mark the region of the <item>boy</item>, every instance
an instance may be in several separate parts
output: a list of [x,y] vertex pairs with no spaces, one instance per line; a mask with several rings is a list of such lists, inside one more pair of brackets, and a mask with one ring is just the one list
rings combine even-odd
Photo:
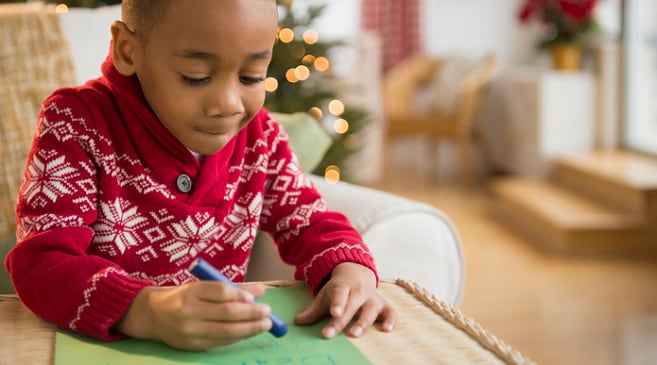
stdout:
[[111,52],[102,67],[103,76],[80,87],[56,90],[43,104],[17,204],[18,243],[7,257],[6,265],[21,300],[38,315],[61,326],[108,341],[125,336],[157,340],[182,349],[200,350],[228,344],[270,329],[268,305],[251,303],[265,291],[263,285],[251,285],[238,290],[221,283],[195,281],[187,269],[195,257],[203,257],[234,281],[243,281],[256,230],[261,229],[272,233],[282,258],[297,267],[296,278],[305,280],[316,294],[312,303],[294,319],[300,325],[312,323],[329,314],[332,318],[322,332],[327,339],[344,330],[350,335],[359,336],[377,320],[385,332],[394,329],[396,313],[376,292],[377,276],[371,255],[345,217],[330,210],[300,169],[282,130],[264,109],[264,82],[277,30],[277,10],[275,0],[123,0],[122,21],[113,22]]

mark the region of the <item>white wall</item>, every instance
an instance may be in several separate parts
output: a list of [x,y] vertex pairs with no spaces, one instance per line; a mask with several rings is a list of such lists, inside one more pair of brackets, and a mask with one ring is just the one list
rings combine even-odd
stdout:
[[516,15],[522,0],[424,0],[422,15],[425,51],[430,54],[461,53],[478,55],[488,53],[495,53],[505,65],[530,63],[534,61],[536,54],[535,49],[536,27],[519,24]]
[[[504,64],[524,64],[534,62],[536,57],[534,43],[537,38],[535,26],[526,26],[518,23],[516,15],[522,0],[421,0],[421,26],[424,34],[423,45],[425,51],[430,54],[446,54],[461,53],[478,55],[493,52],[498,55]],[[328,4],[328,8],[316,24],[320,36],[330,39],[352,37],[360,32],[360,0],[295,0],[294,9],[301,11],[310,4]]]

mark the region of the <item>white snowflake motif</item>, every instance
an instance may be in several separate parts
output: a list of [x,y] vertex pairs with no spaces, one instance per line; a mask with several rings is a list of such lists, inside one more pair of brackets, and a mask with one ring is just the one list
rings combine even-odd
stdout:
[[239,278],[244,278],[246,274],[248,265],[248,259],[241,265],[230,265],[226,267],[221,270],[223,275],[231,280],[235,280]]
[[262,196],[259,192],[251,200],[251,194],[247,194],[238,201],[230,215],[227,217],[226,222],[230,227],[228,233],[224,239],[227,242],[232,244],[233,248],[240,248],[245,251],[249,248],[244,244],[255,237],[259,225],[260,215],[263,205],[263,200]]
[[119,253],[124,254],[128,248],[138,246],[142,240],[138,233],[142,227],[146,224],[147,218],[138,213],[136,206],[131,206],[130,202],[118,197],[114,202],[100,202],[99,218],[92,227],[95,233],[93,242],[99,244],[99,250],[113,256]]
[[56,121],[51,121],[45,118],[42,119],[41,127],[39,133],[39,137],[42,137],[48,134],[53,134],[57,140],[64,142],[68,140],[77,136],[77,134],[73,127],[69,121],[60,120]]
[[208,213],[197,213],[196,215],[187,217],[184,221],[173,223],[168,229],[173,238],[163,245],[162,249],[169,257],[169,261],[179,264],[186,262],[186,257],[194,257],[208,247],[211,237],[217,232],[218,228],[215,222],[215,218]]
[[78,190],[72,182],[79,176],[79,172],[68,163],[63,155],[58,155],[56,151],[40,151],[33,158],[27,168],[24,195],[28,203],[34,206],[44,207],[49,201],[55,203],[59,197],[73,194]]
[[18,222],[16,234],[18,240],[22,240],[30,234],[46,231],[50,229],[61,227],[79,227],[84,225],[84,222],[82,218],[76,215],[68,216],[61,216],[53,214],[45,214],[38,216],[28,216],[20,219]]

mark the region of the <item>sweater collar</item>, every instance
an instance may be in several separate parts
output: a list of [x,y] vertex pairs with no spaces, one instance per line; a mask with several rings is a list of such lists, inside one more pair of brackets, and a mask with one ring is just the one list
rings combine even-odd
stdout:
[[131,133],[136,133],[135,138],[145,136],[139,136],[139,128],[130,128],[138,124],[145,127],[146,131],[151,135],[151,139],[157,142],[163,150],[176,159],[186,164],[193,164],[198,161],[185,146],[166,129],[153,112],[148,104],[142,91],[141,86],[136,75],[129,76],[125,76],[119,73],[115,67],[112,60],[112,54],[111,50],[101,67],[104,81],[110,89],[112,89],[122,115],[126,122]]
[[[207,203],[218,202],[225,196],[223,190],[216,187],[226,187],[229,181],[235,181],[239,174],[239,169],[231,169],[230,166],[240,166],[245,152],[248,130],[258,126],[252,122],[216,153],[210,156],[204,156],[200,161],[174,136],[161,123],[148,104],[136,75],[128,76],[121,75],[112,63],[111,51],[102,66],[103,76],[101,80],[111,91],[126,130],[142,162],[158,179],[166,184],[179,197]],[[193,182],[192,196],[185,194],[179,194],[176,181],[183,174],[188,176]],[[266,118],[267,113],[263,108],[255,119]]]

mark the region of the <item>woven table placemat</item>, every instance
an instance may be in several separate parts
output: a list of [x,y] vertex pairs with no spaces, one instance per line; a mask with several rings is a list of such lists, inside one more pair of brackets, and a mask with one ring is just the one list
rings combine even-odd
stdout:
[[[357,339],[350,338],[353,344],[371,361],[376,365],[389,364],[488,364],[530,365],[535,363],[503,342],[472,319],[464,315],[456,308],[436,298],[425,289],[413,282],[398,279],[396,280],[381,280],[379,291],[398,312],[398,325],[394,332],[386,333],[372,327],[365,335]],[[273,281],[264,283],[271,286],[305,285],[303,283],[287,281]]]
[[[463,365],[474,364],[509,364],[514,365],[535,363],[501,341],[473,320],[465,316],[457,309],[437,299],[421,287],[414,283],[398,279],[394,281],[382,280],[380,284],[380,292],[398,312],[398,325],[393,333],[385,333],[375,328],[369,329],[365,335],[357,339],[349,339],[374,365],[393,364],[411,364],[430,365],[453,364]],[[0,354],[8,358],[6,364],[53,364],[53,354],[55,326],[38,318],[23,306],[15,295],[0,295],[0,332],[14,334],[10,341],[0,341]],[[306,286],[300,281],[268,281],[263,283],[270,286]]]

